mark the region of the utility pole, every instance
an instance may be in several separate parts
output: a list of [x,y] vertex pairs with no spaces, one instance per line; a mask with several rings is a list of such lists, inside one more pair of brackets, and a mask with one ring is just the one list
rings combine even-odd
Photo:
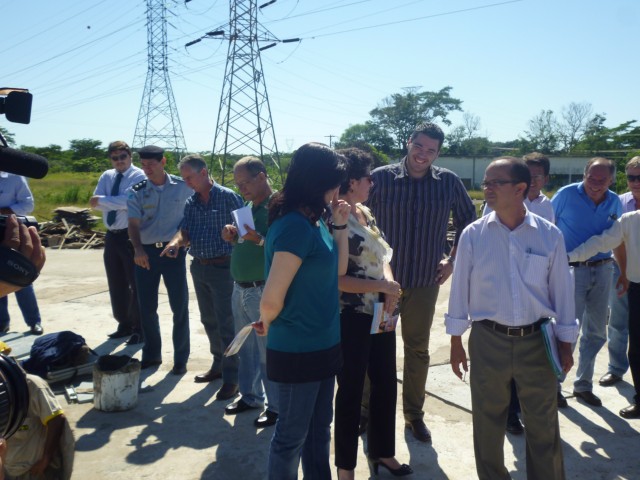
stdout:
[[325,137],[325,138],[329,138],[329,147],[332,148],[332,139],[336,137],[335,135],[328,135],[326,136]]
[[187,150],[170,81],[169,74],[167,46],[167,9],[165,0],[146,0],[147,12],[147,28],[148,70],[133,141],[131,146],[135,149],[151,143],[174,153],[174,159],[178,160]]
[[[207,33],[200,38],[186,44],[186,48],[206,38],[228,40],[229,44],[222,91],[219,106],[213,145],[211,162],[218,161],[221,171],[221,184],[225,184],[225,171],[233,166],[231,155],[256,155],[266,164],[274,164],[281,179],[282,175],[279,156],[262,64],[260,52],[274,46],[278,43],[298,42],[300,39],[279,40],[257,22],[257,0],[230,0],[230,20],[228,24]],[[274,2],[269,2],[259,7],[265,7]]]

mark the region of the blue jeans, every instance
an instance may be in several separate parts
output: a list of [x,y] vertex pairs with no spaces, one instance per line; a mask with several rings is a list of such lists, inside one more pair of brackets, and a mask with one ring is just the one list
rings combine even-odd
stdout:
[[[266,370],[266,345],[267,337],[251,333],[238,353],[239,360],[238,377],[239,390],[244,402],[254,407],[260,406],[265,400],[265,389],[267,398],[267,409],[278,414],[278,390],[275,383],[268,380]],[[234,284],[232,299],[232,307],[236,331],[240,331],[243,327],[256,321],[260,318],[259,307],[264,286],[245,288]]]
[[330,427],[333,415],[333,400],[335,377],[332,376],[324,380],[313,382],[292,384],[276,383],[279,393],[279,406],[280,410],[273,437],[271,441],[268,465],[268,479],[273,480],[296,480],[298,476],[298,467],[301,457],[304,480],[331,480],[331,475],[329,459],[330,453]]
[[135,278],[141,318],[141,324],[145,342],[142,351],[142,361],[149,361],[162,360],[162,345],[158,312],[158,292],[161,276],[167,290],[170,306],[173,313],[173,330],[172,334],[173,344],[174,366],[181,367],[186,366],[190,351],[190,340],[188,308],[188,293],[186,277],[185,253],[184,249],[180,249],[177,258],[159,257],[162,249],[151,246],[143,247],[149,258],[150,270],[135,266]]
[[215,373],[222,373],[223,383],[228,384],[238,384],[238,359],[237,355],[226,357],[222,355],[235,336],[235,329],[231,303],[233,288],[233,281],[230,274],[229,264],[217,265],[203,265],[198,261],[193,259],[190,268],[202,322],[209,341],[210,351],[213,357],[211,370]]
[[596,356],[606,341],[606,322],[608,310],[608,302],[613,268],[611,262],[595,266],[582,266],[574,268],[575,288],[575,312],[577,317],[581,319],[581,335],[579,341],[579,357],[574,386],[574,390],[578,392],[591,391]]
[[[29,286],[15,292],[16,299],[26,324],[31,327],[41,322],[40,314],[34,290],[32,285]],[[0,329],[1,329],[10,325],[10,318],[8,310],[8,296],[0,297]]]
[[619,298],[615,287],[617,281],[620,274],[618,265],[614,264],[610,294],[609,298],[610,314],[608,327],[607,331],[608,335],[608,349],[609,357],[608,372],[621,377],[627,372],[629,365],[627,354],[628,338],[629,312],[628,297],[626,291],[623,296]]

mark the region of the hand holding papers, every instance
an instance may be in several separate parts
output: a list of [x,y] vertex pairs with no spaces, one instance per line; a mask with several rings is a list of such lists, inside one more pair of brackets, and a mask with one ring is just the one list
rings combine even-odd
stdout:
[[384,309],[384,302],[376,302],[374,305],[374,310],[372,324],[370,333],[375,334],[387,332],[395,330],[399,315],[395,312],[392,314],[387,313]]
[[248,205],[239,209],[235,210],[231,212],[235,223],[238,229],[238,236],[242,237],[249,233],[245,226],[245,225],[249,226],[253,230],[255,230],[255,226],[251,209]]
[[555,319],[550,319],[541,325],[545,347],[551,366],[556,376],[560,378],[563,373],[562,361],[559,353],[557,341],[554,330]]

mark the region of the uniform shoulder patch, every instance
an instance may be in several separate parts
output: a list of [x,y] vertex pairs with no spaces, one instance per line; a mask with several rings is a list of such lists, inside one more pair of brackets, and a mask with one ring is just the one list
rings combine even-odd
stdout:
[[180,182],[184,182],[183,178],[180,176],[175,175],[173,174],[169,174],[169,177],[174,181]]
[[131,187],[133,191],[138,191],[144,188],[145,187],[147,183],[147,179],[145,179],[136,184]]

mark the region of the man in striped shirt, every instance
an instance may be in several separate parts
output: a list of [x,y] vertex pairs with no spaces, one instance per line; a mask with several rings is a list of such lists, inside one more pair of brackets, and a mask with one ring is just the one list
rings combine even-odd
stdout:
[[[429,362],[429,338],[439,288],[452,273],[457,241],[462,230],[476,218],[475,208],[460,178],[452,171],[432,165],[439,155],[444,139],[444,132],[434,123],[426,123],[417,127],[408,141],[408,154],[398,163],[380,167],[372,172],[373,185],[368,203],[394,252],[391,264],[394,276],[403,289],[400,305],[401,327],[404,346],[403,387],[403,408],[406,425],[417,439],[424,442],[430,441],[431,435],[423,420],[425,391]],[[454,242],[448,257],[447,230],[451,214],[455,231]]]

